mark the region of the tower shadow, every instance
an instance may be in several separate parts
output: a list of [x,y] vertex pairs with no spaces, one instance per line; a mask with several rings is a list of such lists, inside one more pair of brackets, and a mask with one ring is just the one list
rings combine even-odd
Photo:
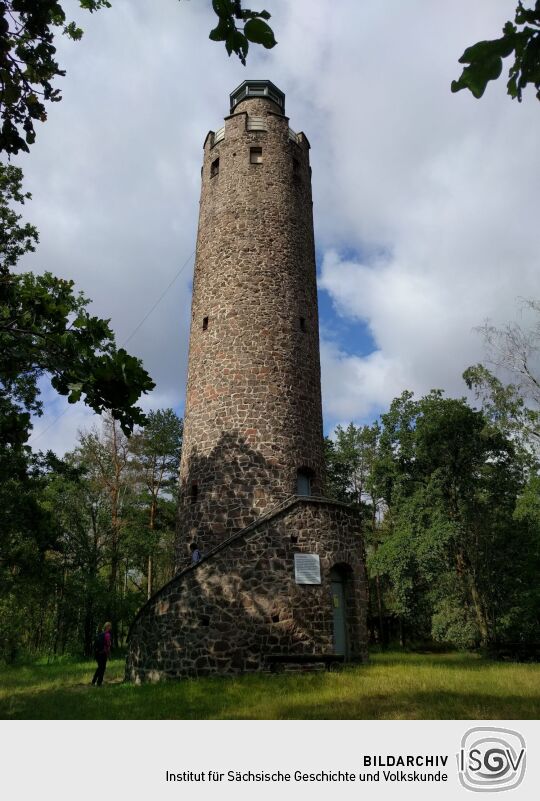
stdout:
[[246,437],[233,430],[222,433],[216,446],[207,455],[201,454],[195,446],[187,457],[187,472],[181,479],[179,498],[176,559],[177,569],[181,569],[189,563],[189,543],[196,540],[203,554],[210,551],[234,533],[243,529],[271,508],[295,493],[295,467],[273,459],[267,459],[249,443]]

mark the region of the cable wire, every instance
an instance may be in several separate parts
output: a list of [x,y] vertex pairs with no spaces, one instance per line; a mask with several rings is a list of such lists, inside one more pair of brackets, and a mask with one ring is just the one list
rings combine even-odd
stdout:
[[[133,338],[160,303],[175,283],[187,265],[195,254],[194,250],[180,268],[156,301],[129,335],[123,342],[121,346],[122,348]],[[29,444],[34,444],[46,433],[66,414],[74,408],[70,405],[63,410],[60,414],[49,423],[47,427],[35,435],[31,435],[29,439]]]

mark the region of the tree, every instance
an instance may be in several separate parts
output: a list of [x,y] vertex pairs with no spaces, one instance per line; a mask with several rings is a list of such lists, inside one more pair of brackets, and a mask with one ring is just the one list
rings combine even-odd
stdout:
[[22,188],[22,170],[13,166],[0,166],[0,277],[8,275],[10,270],[15,267],[20,258],[29,252],[34,252],[38,239],[38,233],[36,228],[28,223],[21,224],[21,216],[13,208],[14,204],[24,204],[26,200],[32,199],[30,193],[25,193]]
[[145,426],[131,438],[130,449],[134,457],[136,471],[145,496],[143,503],[146,507],[147,523],[145,542],[147,555],[147,598],[151,597],[153,585],[153,570],[154,556],[159,543],[159,536],[155,537],[158,524],[158,507],[161,496],[174,494],[178,480],[183,430],[183,421],[170,409],[152,411],[148,414]]
[[[56,59],[55,36],[61,33],[73,40],[80,40],[84,31],[73,22],[68,22],[60,0],[0,0],[0,105],[1,109],[0,150],[12,154],[29,151],[29,146],[34,143],[36,134],[34,126],[35,121],[44,122],[47,118],[46,103],[61,101],[61,91],[54,85],[55,79],[65,76]],[[241,0],[212,0],[212,6],[218,18],[218,25],[209,33],[213,41],[224,41],[228,54],[235,52],[245,66],[250,41],[269,49],[276,44],[273,33],[267,22],[271,15],[266,11],[256,12],[243,8]],[[80,7],[91,12],[112,6],[110,0],[79,0]]]
[[0,503],[2,510],[2,522],[0,528],[0,658],[11,661],[22,652],[39,652],[49,643],[51,612],[54,606],[59,568],[60,534],[54,518],[42,503],[44,489],[53,476],[60,475],[66,466],[52,454],[32,456],[25,450],[12,451],[0,449]]
[[76,451],[66,456],[67,469],[55,473],[44,487],[41,504],[54,521],[58,532],[55,560],[58,566],[54,590],[51,594],[54,604],[49,614],[53,617],[53,633],[49,646],[53,653],[62,653],[66,650],[82,650],[87,657],[91,655],[96,630],[107,616],[109,604],[109,597],[107,576],[108,554],[107,548],[110,535],[110,516],[109,497],[92,474],[91,468],[80,459],[80,453]]
[[90,302],[82,293],[75,293],[73,282],[55,277],[50,273],[39,276],[28,273],[12,273],[11,269],[21,255],[34,249],[38,234],[31,225],[21,225],[20,216],[11,210],[9,203],[14,200],[22,202],[30,196],[21,192],[22,174],[19,168],[0,165],[0,222],[4,223],[0,236],[0,446],[21,446],[29,437],[31,414],[42,414],[38,381],[45,374],[50,376],[52,386],[72,404],[81,399],[97,413],[108,410],[120,423],[126,433],[145,420],[143,413],[135,404],[140,395],[151,390],[154,384],[138,359],[117,347],[108,321],[90,315],[87,309]]
[[102,429],[80,433],[77,448],[60,460],[52,454],[34,456],[22,449],[17,462],[12,455],[7,465],[0,450],[0,503],[3,511],[0,531],[0,658],[12,659],[20,653],[91,653],[96,630],[107,618],[115,622],[115,644],[121,643],[135,613],[147,597],[146,573],[148,557],[152,553],[152,572],[155,582],[165,583],[173,572],[173,546],[176,514],[175,489],[182,421],[169,409],[149,413],[149,430],[136,432],[129,442],[112,418],[107,419]]
[[481,41],[467,48],[459,60],[465,66],[459,79],[452,82],[451,87],[452,93],[468,88],[476,98],[482,97],[489,81],[498,79],[503,69],[503,59],[513,54],[514,62],[509,71],[509,79],[507,83],[507,93],[521,103],[523,90],[531,83],[537,90],[536,98],[540,100],[540,0],[536,0],[534,9],[525,8],[520,0],[516,9],[514,24],[508,20],[503,28],[503,36],[494,40]]
[[[181,444],[182,422],[171,409],[152,411],[148,414],[146,427],[135,431],[130,439],[123,435],[117,423],[110,415],[105,418],[102,429],[79,433],[79,445],[69,459],[81,474],[72,499],[76,509],[87,509],[80,517],[85,522],[78,536],[79,541],[86,543],[86,575],[89,585],[100,588],[100,608],[113,623],[114,634],[117,639],[152,587],[153,576],[163,582],[171,576],[172,554],[167,546],[174,536],[176,505],[174,498]],[[77,529],[75,515],[70,524],[72,531]],[[69,517],[69,502],[64,519]],[[141,578],[146,575],[145,589]]]
[[258,12],[243,8],[241,0],[212,0],[212,6],[218,18],[218,25],[210,32],[210,39],[214,41],[223,41],[229,56],[234,52],[239,58],[242,64],[246,66],[246,59],[250,43],[259,44],[268,49],[272,48],[277,44],[274,34],[267,21],[272,16],[265,10]]
[[484,410],[497,425],[512,436],[518,438],[532,450],[537,452],[540,445],[540,301],[526,300],[523,305],[537,317],[528,330],[516,323],[510,323],[500,329],[486,323],[478,329],[484,338],[489,362],[496,370],[503,371],[512,378],[512,383],[505,384],[485,366],[481,364],[469,367],[463,375],[468,387],[475,390],[477,398],[482,400]]
[[[53,86],[54,78],[66,75],[56,62],[55,32],[59,30],[72,39],[79,40],[83,31],[72,22],[67,23],[65,13],[58,0],[40,0],[39,4],[32,0],[4,0],[0,5],[0,103],[2,107],[2,127],[0,131],[0,150],[13,154],[23,151],[29,152],[29,145],[35,141],[34,120],[45,121],[47,117],[45,102],[57,102],[61,99],[60,90]],[[110,7],[108,0],[80,0],[80,6],[91,12],[105,6]]]
[[382,416],[380,471],[385,480],[385,498],[388,508],[389,532],[370,561],[370,573],[387,576],[391,583],[394,608],[418,631],[424,626],[437,640],[450,641],[463,646],[486,645],[500,638],[530,636],[533,627],[521,625],[538,615],[538,593],[530,599],[522,577],[539,568],[539,531],[516,517],[517,503],[525,484],[525,456],[516,444],[495,427],[482,411],[471,409],[464,399],[445,398],[440,391],[434,391],[416,402],[408,391],[393,401],[389,412]]
[[345,429],[339,424],[335,430],[335,441],[327,440],[328,468],[329,483],[333,496],[344,501],[359,504],[366,502],[376,507],[377,499],[373,497],[376,493],[373,484],[373,465],[375,457],[379,428],[377,422],[371,426],[356,427],[352,422]]
[[37,414],[42,413],[37,380],[44,374],[50,375],[52,386],[72,404],[81,399],[98,414],[109,409],[127,433],[144,420],[141,409],[134,405],[140,394],[150,391],[154,386],[140,360],[117,348],[108,321],[90,315],[87,310],[90,301],[81,293],[75,294],[73,281],[56,278],[49,272],[41,276],[25,273],[1,277],[0,282],[0,375],[2,382],[0,398],[10,402],[13,409],[18,407]]
[[[327,491],[330,496],[342,501],[355,504],[359,507],[364,523],[364,540],[367,553],[370,555],[376,552],[380,542],[381,528],[382,499],[376,466],[379,456],[380,427],[377,422],[370,426],[357,427],[351,422],[345,430],[341,425],[336,426],[334,442],[327,437],[325,441]],[[378,634],[378,641],[384,648],[387,638],[384,622],[384,607],[381,577],[377,574],[371,577],[369,599],[374,602],[375,608],[371,617],[377,620]]]
[[[21,444],[28,439],[31,415],[42,412],[37,381],[47,372],[54,388],[72,403],[81,399],[96,412],[109,411],[127,433],[145,418],[135,401],[155,386],[139,361],[121,348],[117,349],[108,321],[90,316],[86,308],[90,301],[73,289],[73,282],[57,278],[50,273],[37,277],[29,273],[14,275],[10,272],[22,255],[34,249],[39,237],[34,226],[20,224],[21,217],[12,210],[13,202],[24,203],[31,195],[22,191],[22,172],[18,167],[0,165],[0,345],[0,443]],[[66,22],[66,15],[59,0],[0,0],[0,106],[1,110],[0,149],[10,154],[26,151],[35,140],[34,120],[46,121],[46,102],[59,102],[60,90],[53,86],[54,79],[64,75],[55,58],[54,36],[60,31],[72,39],[80,39],[83,32],[72,22]],[[229,53],[236,52],[244,64],[249,40],[270,48],[276,43],[266,21],[270,16],[267,11],[257,12],[242,8],[241,0],[212,0],[219,21],[210,38],[224,42]],[[79,0],[80,7],[92,12],[112,4],[107,0]]]
[[[499,328],[486,323],[478,329],[485,339],[489,363],[497,373],[506,375],[506,382],[483,364],[472,365],[464,373],[464,380],[482,404],[482,410],[495,426],[519,446],[523,455],[525,483],[517,500],[513,516],[517,527],[526,531],[529,538],[527,558],[518,581],[507,590],[515,600],[505,622],[509,630],[526,632],[530,641],[539,638],[537,629],[540,603],[536,571],[539,560],[540,536],[540,385],[539,363],[540,345],[540,302],[526,299],[523,306],[534,315],[530,326],[526,328],[514,322]],[[521,600],[514,597],[521,593]]]
[[95,430],[80,435],[77,457],[79,464],[83,465],[96,490],[108,498],[109,522],[107,544],[108,597],[107,614],[113,624],[114,636],[118,636],[118,624],[120,599],[122,595],[122,563],[124,555],[124,542],[127,526],[126,511],[134,494],[135,480],[128,439],[118,428],[115,420],[110,415],[104,419],[102,433]]

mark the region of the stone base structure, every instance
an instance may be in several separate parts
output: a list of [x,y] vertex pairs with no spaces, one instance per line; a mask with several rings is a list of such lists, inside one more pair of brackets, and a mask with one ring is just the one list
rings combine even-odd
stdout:
[[[137,682],[221,674],[237,674],[306,665],[313,667],[337,661],[365,661],[367,657],[367,634],[365,622],[366,588],[363,547],[358,514],[347,505],[314,496],[292,496],[278,506],[204,555],[200,562],[185,569],[154,595],[139,612],[130,631],[126,679]],[[298,584],[294,561],[297,554],[318,555],[320,565],[320,583]]]

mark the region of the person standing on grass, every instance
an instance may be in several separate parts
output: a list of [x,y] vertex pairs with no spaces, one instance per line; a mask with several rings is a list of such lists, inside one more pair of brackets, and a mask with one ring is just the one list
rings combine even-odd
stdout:
[[112,625],[110,622],[106,622],[101,633],[96,638],[94,646],[94,653],[97,663],[97,667],[92,680],[92,685],[102,686],[102,684],[108,658],[110,654],[112,643],[112,638],[111,633]]

